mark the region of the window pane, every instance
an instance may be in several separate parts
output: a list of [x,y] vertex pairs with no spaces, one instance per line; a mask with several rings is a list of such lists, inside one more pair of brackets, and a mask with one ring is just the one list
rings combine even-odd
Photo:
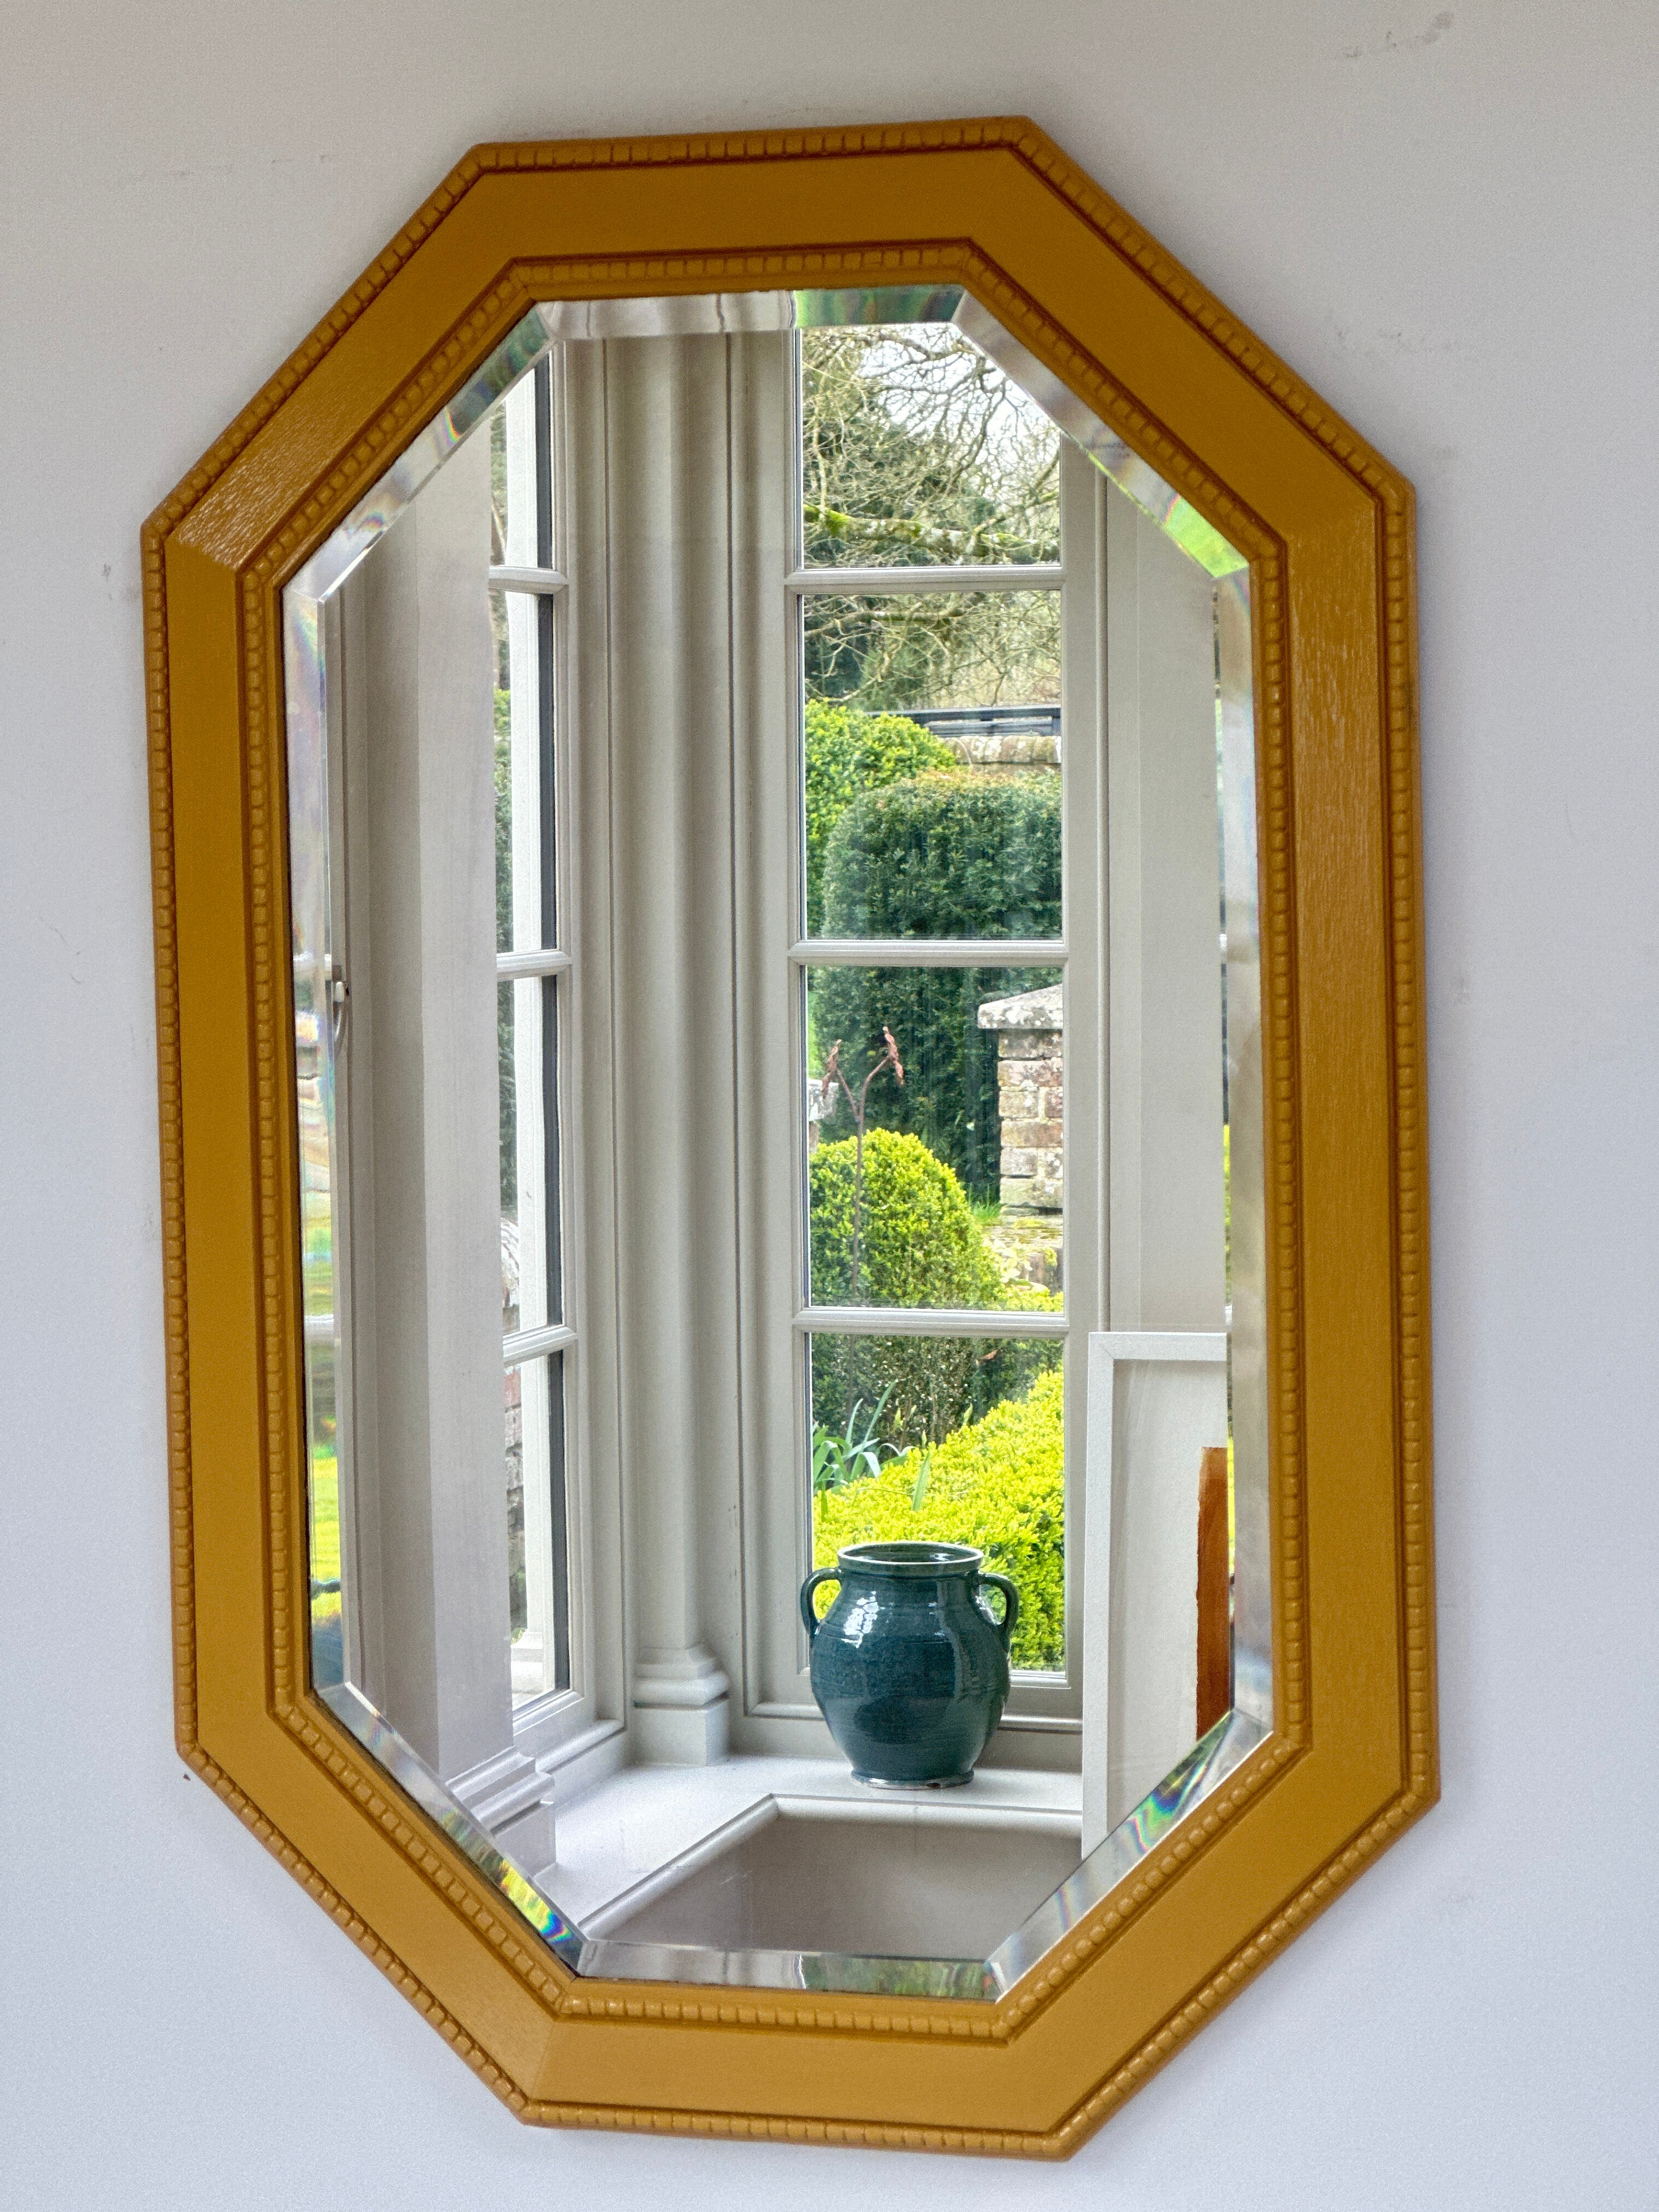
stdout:
[[1058,937],[1062,923],[1061,799],[1058,727],[1045,744],[1052,761],[1032,763],[1030,738],[994,734],[994,708],[976,718],[994,732],[984,750],[1026,755],[1018,764],[961,760],[964,744],[908,719],[811,702],[805,713],[805,760],[807,930],[811,937]]
[[492,409],[490,425],[492,522],[491,564],[524,568],[547,564],[544,453],[547,448],[542,390],[550,373],[545,361],[514,385]]
[[806,929],[809,935],[1034,936],[1060,932],[1061,799],[1057,597],[1048,592],[806,599],[803,617],[808,692],[804,720]]
[[502,1327],[504,1334],[544,1326],[560,1311],[556,1063],[556,984],[552,978],[527,978],[498,983],[498,1057]]
[[554,941],[550,760],[552,683],[556,639],[554,602],[526,592],[491,590],[489,599],[495,652],[494,747],[496,950],[538,950]]
[[570,1681],[565,1501],[563,1355],[553,1354],[506,1370],[504,1382],[513,1696],[515,1703],[568,1686]]
[[810,1339],[814,1563],[830,1565],[840,1547],[863,1541],[922,1539],[970,1544],[984,1551],[986,1568],[1010,1577],[1019,1591],[1019,1613],[1011,1652],[1018,1668],[1057,1672],[1065,1664],[1065,1507],[1062,1348],[1060,1340],[824,1336]]
[[1057,705],[1060,695],[1060,599],[1053,590],[973,592],[937,592],[872,595],[810,594],[804,602],[804,666],[807,698],[879,712]]
[[1053,562],[1059,560],[1058,431],[969,339],[947,324],[813,329],[802,333],[803,539],[807,562],[852,566]]
[[816,968],[807,970],[805,1016],[811,1292],[814,1303],[973,1309],[1039,1306],[1064,1283],[1063,1006],[1058,971],[1051,969]]

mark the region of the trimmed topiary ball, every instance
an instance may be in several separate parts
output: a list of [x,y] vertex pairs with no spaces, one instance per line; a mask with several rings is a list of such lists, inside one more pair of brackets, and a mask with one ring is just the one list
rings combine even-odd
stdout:
[[1003,1304],[1003,1285],[957,1176],[915,1135],[879,1128],[868,1131],[863,1148],[863,1193],[859,1281],[851,1279],[854,1195],[857,1143],[853,1136],[820,1143],[808,1163],[812,1296],[817,1303],[981,1308]]

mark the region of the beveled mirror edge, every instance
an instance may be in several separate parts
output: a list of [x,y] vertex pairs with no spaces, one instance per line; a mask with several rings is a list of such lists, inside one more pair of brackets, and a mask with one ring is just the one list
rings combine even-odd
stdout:
[[[324,751],[325,707],[319,614],[422,489],[549,348],[567,337],[649,337],[927,322],[960,328],[1215,584],[1218,710],[1224,751],[1238,761],[1237,782],[1254,789],[1255,714],[1248,567],[1213,532],[1190,544],[1197,516],[1178,495],[957,284],[633,296],[536,303],[521,317],[282,588],[289,824]],[[577,1926],[553,1893],[505,1855],[375,1708],[354,1691],[310,1685],[321,1701],[574,1972],[604,1978],[893,1994],[912,1986],[984,2002],[999,2001],[1127,1881],[1135,1868],[1272,1733],[1271,1590],[1265,1473],[1252,1446],[1240,1462],[1232,1658],[1238,1695],[1228,1725],[1208,1730],[1060,1886],[982,1960],[763,1951],[728,1952],[609,1940]],[[1224,872],[1228,884],[1224,1035],[1260,1030],[1254,822]],[[332,1152],[334,1096],[328,1020],[318,1015],[317,958],[295,955],[295,1017],[323,1066],[319,1111]],[[1235,1249],[1242,1220],[1260,1226],[1262,1171],[1258,1146],[1248,1142],[1233,1155],[1231,1202]],[[337,1370],[339,1315],[313,1307],[307,1280],[303,1332],[307,1402],[316,1401],[313,1360],[323,1340]],[[1231,1334],[1252,1378],[1261,1361],[1249,1348],[1260,1330],[1237,1324],[1237,1285]],[[297,921],[305,901],[290,872],[289,905]],[[310,791],[311,807],[327,811],[321,789]],[[321,927],[296,933],[321,945]],[[1226,807],[1230,849],[1238,832]]]
[[[198,1737],[195,1665],[202,1639],[193,1602],[189,1379],[185,1367],[183,1115],[172,754],[177,726],[168,702],[168,614],[163,566],[164,544],[246,443],[465,191],[483,175],[629,159],[639,163],[789,161],[897,151],[923,158],[955,146],[1016,153],[1121,253],[1138,250],[1136,275],[1190,319],[1364,487],[1378,517],[1387,659],[1384,737],[1390,805],[1382,892],[1388,908],[1394,1028],[1389,1065],[1394,1097],[1394,1407],[1400,1418],[1397,1494],[1404,1632],[1400,1676],[1409,1734],[1404,1773],[1355,1841],[1331,1851],[1291,1905],[1269,1917],[1177,2018],[1187,2024],[1151,2038],[1130,2065],[1059,2123],[1030,2132],[948,2126],[941,2131],[902,2121],[790,2123],[787,2130],[864,2141],[951,2141],[961,2148],[1065,2151],[1154,2064],[1378,1845],[1431,1802],[1434,1789],[1431,1624],[1428,1615],[1426,1375],[1422,1234],[1421,1008],[1419,991],[1410,491],[1155,250],[1028,125],[992,124],[690,144],[659,142],[635,149],[488,149],[471,157],[374,271],[249,411],[146,530],[147,635],[149,649],[164,1194],[167,1209],[170,1428],[174,1480],[180,1747],[291,1864],[298,1855],[203,1747]],[[527,2117],[585,2118],[514,2087],[474,2045],[471,2059]],[[345,1907],[335,1913],[405,1986],[408,1975]],[[726,2114],[719,2123],[726,2132],[770,2131],[771,2123]],[[662,2125],[665,2116],[612,2110],[607,2124]],[[693,2111],[667,2124],[709,2125]]]

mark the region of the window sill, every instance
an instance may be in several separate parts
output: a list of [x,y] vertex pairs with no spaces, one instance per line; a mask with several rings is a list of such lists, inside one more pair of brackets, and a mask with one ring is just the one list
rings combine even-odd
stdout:
[[902,1830],[913,1839],[921,1829],[957,1836],[965,1850],[988,1848],[997,1835],[1043,1839],[1051,1853],[1076,1865],[1081,1842],[1081,1781],[1076,1773],[981,1768],[966,1788],[948,1791],[875,1790],[856,1782],[839,1760],[738,1755],[707,1767],[629,1766],[568,1797],[561,1786],[556,1802],[556,1858],[533,1874],[535,1884],[585,1931],[596,1938],[621,1934],[647,1908],[776,1820],[821,1830],[825,1822]]

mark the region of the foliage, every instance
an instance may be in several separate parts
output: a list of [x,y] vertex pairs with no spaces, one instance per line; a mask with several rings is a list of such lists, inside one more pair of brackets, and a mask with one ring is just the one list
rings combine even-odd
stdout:
[[[934,772],[861,795],[843,812],[829,837],[823,872],[823,926],[826,935],[955,938],[1059,935],[1060,926],[1060,799],[1058,778],[1000,781],[962,772]],[[976,1025],[981,1001],[1042,987],[1058,979],[1058,969],[920,968],[882,970],[848,968],[823,971],[812,981],[812,1020],[818,1041],[842,1038],[852,1063],[878,1050],[884,1024],[898,1036],[907,1066],[905,1087],[872,1096],[871,1124],[917,1133],[979,1200],[994,1198],[1000,1188],[1000,1128],[997,1095],[997,1036]]]
[[1037,1377],[1025,1397],[1000,1403],[926,1452],[927,1480],[919,1505],[914,1504],[925,1455],[915,1449],[891,1460],[878,1474],[818,1496],[815,1517],[815,1564],[830,1565],[842,1547],[863,1541],[925,1539],[971,1544],[985,1551],[987,1567],[1010,1576],[1019,1590],[1021,1607],[1012,1648],[1012,1662],[1022,1668],[1055,1669],[1064,1662],[1064,1478],[1061,1374],[1056,1370]]
[[[838,565],[1016,564],[1058,559],[1058,436],[1052,424],[963,334],[945,325],[809,331],[803,337],[804,515],[808,562]],[[809,695],[878,708],[1049,699],[1058,695],[1058,600],[1054,594],[947,593],[876,599],[816,597],[806,603],[805,669]]]
[[309,1607],[314,1660],[319,1681],[325,1684],[341,1680],[342,1614],[337,1468],[334,1451],[318,1449],[313,1453],[308,1520],[310,1601]]
[[[956,1175],[913,1134],[872,1129],[866,1137],[859,1302],[865,1304],[983,1310],[1054,1310],[1061,1301],[1028,1285],[1009,1285],[1000,1273]],[[889,1443],[907,1446],[941,1441],[969,1416],[1026,1389],[1036,1373],[1060,1358],[1058,1344],[1013,1339],[835,1336],[822,1333],[812,1340],[812,1413],[817,1431],[842,1430],[855,1401],[876,1405],[880,1436]],[[810,1158],[809,1185],[812,1297],[816,1304],[847,1303],[850,1285],[855,1142],[850,1138],[820,1144]]]
[[341,1571],[337,1468],[335,1452],[319,1449],[313,1452],[309,1488],[308,1537],[312,1583],[338,1582]]
[[823,1063],[822,1090],[826,1096],[845,1103],[854,1121],[854,1154],[846,1293],[848,1303],[857,1305],[860,1297],[865,1154],[868,1100],[872,1085],[886,1073],[901,1087],[905,1080],[902,1059],[890,1030],[883,1026],[883,1050],[861,1077],[856,1091],[842,1064],[842,1046],[839,1041],[832,1046]]
[[928,769],[953,767],[956,757],[945,743],[907,716],[869,714],[812,699],[805,707],[805,793],[807,923],[809,935],[822,934],[822,879],[824,855],[831,832],[848,808],[862,793],[891,785]]
[[816,329],[803,338],[804,483],[809,562],[883,563],[1054,561],[1059,557],[1057,434],[1050,422],[970,339],[948,324]]
[[804,635],[809,696],[875,712],[989,705],[1055,703],[1059,695],[1059,594],[1036,590],[1008,592],[941,592],[853,596],[816,593],[806,600]]
[[828,842],[823,877],[825,922],[831,935],[1030,937],[1060,933],[1061,883],[1060,779],[1049,775],[1011,780],[942,769],[865,793],[842,814]]
[[[865,1143],[865,1223],[861,1238],[860,1304],[984,1309],[1003,1304],[1003,1283],[957,1177],[915,1135],[872,1128]],[[848,1138],[819,1144],[809,1162],[811,1291],[816,1303],[846,1303],[850,1284],[855,1142]]]
[[826,1427],[814,1427],[811,1475],[814,1494],[878,1474],[884,1458],[890,1456],[896,1448],[880,1439],[879,1425],[889,1393],[884,1392],[872,1412],[866,1414],[862,1399],[854,1400],[842,1435]]

